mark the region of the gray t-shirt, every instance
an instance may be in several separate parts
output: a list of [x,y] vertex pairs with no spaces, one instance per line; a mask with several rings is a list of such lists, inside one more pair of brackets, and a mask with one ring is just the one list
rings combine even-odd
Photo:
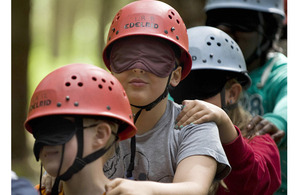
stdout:
[[[181,110],[181,106],[169,100],[165,112],[153,129],[141,135],[136,135],[136,147],[135,164],[133,174],[133,180],[147,180],[160,182],[171,183],[178,165],[182,160],[188,157],[198,155],[204,155],[213,157],[218,163],[215,179],[222,179],[229,174],[231,168],[221,144],[219,137],[218,129],[215,123],[211,122],[197,125],[188,125],[180,130],[175,129],[175,119]],[[130,161],[131,154],[130,145],[130,139],[122,141],[114,156],[108,160],[104,167],[104,171],[107,177],[111,179],[116,178],[126,178],[126,174]]]

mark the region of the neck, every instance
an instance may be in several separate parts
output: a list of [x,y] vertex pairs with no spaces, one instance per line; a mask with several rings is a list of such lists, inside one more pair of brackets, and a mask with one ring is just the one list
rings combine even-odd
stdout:
[[103,167],[103,166],[102,162],[98,164],[98,161],[94,161],[86,166],[80,171],[72,176],[70,180],[63,182],[63,185],[64,195],[80,195],[84,194],[97,195],[102,195],[105,191],[105,186],[109,181],[104,174],[101,167]]
[[[166,109],[168,98],[166,97],[154,107],[149,111],[145,111],[147,110],[143,109],[140,115],[137,120],[135,125],[137,128],[138,129],[137,134],[143,134],[147,132],[152,129],[162,116],[164,113]],[[132,110],[134,114],[138,112],[141,109],[131,106]]]

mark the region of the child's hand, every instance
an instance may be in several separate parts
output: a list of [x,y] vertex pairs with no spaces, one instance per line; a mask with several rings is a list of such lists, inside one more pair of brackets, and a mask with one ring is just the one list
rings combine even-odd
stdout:
[[199,100],[185,100],[182,104],[184,107],[181,112],[178,116],[176,120],[177,121],[178,121],[175,127],[176,128],[177,127],[181,128],[186,125],[193,123],[194,124],[200,124],[206,122],[215,122],[218,127],[221,141],[224,144],[228,143],[234,140],[238,135],[237,131],[236,130],[229,117],[224,110],[219,107],[207,102]]
[[[49,195],[51,194],[51,191],[54,184],[56,178],[51,176],[46,172],[45,173],[42,177],[41,186],[42,189],[45,189],[46,194]],[[59,185],[59,192],[63,191],[62,190],[62,182],[60,182]]]
[[183,108],[181,112],[176,119],[177,123],[176,125],[180,128],[192,123],[195,124],[200,124],[206,122],[214,122],[218,125],[220,125],[224,119],[224,118],[228,118],[227,114],[220,108],[214,105],[204,101],[198,100],[185,100],[182,102]]
[[111,181],[107,184],[105,185],[106,195],[120,195],[124,194],[129,195],[139,195],[143,194],[144,195],[151,194],[150,191],[150,189],[145,186],[141,185],[142,184],[141,182],[125,179],[118,178]]
[[269,121],[258,115],[252,118],[254,119],[251,120],[246,128],[247,131],[250,135],[252,131],[253,132],[257,134],[255,135],[260,135],[269,134],[276,143],[279,143],[284,136],[285,136],[285,132],[281,130],[278,129],[274,124]]

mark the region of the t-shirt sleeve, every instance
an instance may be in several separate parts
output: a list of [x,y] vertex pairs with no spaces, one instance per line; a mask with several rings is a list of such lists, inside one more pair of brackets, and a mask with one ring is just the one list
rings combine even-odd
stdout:
[[187,125],[186,127],[182,128],[180,133],[179,140],[179,145],[177,157],[177,165],[184,159],[191,156],[200,155],[204,155],[209,156],[213,158],[217,161],[217,172],[215,178],[216,180],[220,180],[227,176],[230,172],[231,168],[228,161],[220,141],[218,129],[214,122],[210,122],[208,123]]

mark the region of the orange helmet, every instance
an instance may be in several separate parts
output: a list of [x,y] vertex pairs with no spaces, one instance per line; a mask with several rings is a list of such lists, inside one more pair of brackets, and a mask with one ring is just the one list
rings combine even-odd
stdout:
[[40,117],[54,115],[70,115],[93,116],[101,116],[114,118],[122,122],[118,134],[120,141],[134,136],[136,132],[136,128],[133,123],[132,111],[126,94],[122,86],[117,79],[108,72],[96,66],[87,64],[70,64],[57,69],[46,76],[38,85],[32,96],[29,108],[27,119],[25,122],[25,128],[32,134],[32,129],[30,123],[32,120]]
[[117,40],[121,38],[129,36],[142,35],[146,35],[158,37],[169,41],[173,43],[181,49],[180,64],[183,64],[182,77],[183,80],[188,74],[190,72],[192,61],[191,57],[188,51],[188,41],[187,30],[185,25],[181,17],[177,11],[173,8],[167,4],[159,1],[149,0],[139,0],[131,3],[122,8],[116,15],[113,20],[108,34],[106,47],[104,48],[103,55],[103,59],[107,68],[110,70],[110,50],[113,43]]

